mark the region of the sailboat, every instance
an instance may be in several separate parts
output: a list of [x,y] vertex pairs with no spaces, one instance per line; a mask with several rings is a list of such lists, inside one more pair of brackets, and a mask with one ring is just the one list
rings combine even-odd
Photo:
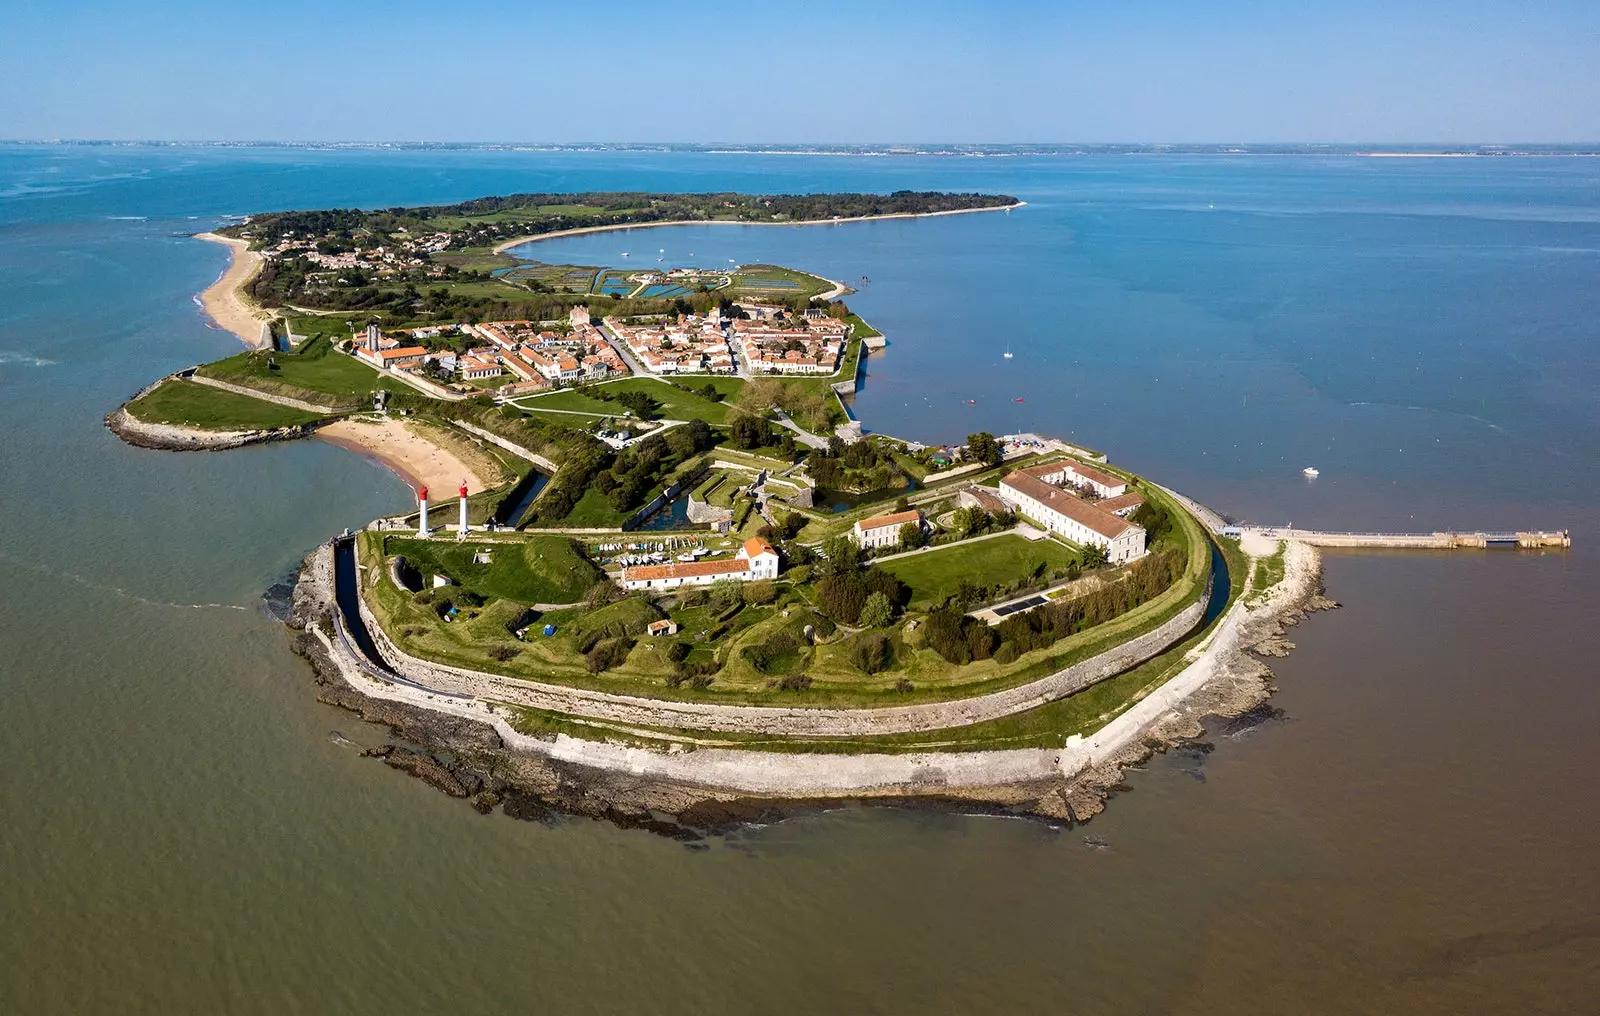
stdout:
[[1309,478],[1315,478],[1320,475],[1319,470],[1314,467],[1307,466],[1303,470],[1303,474]]
[[1008,360],[1013,358],[1013,354],[1008,343],[1007,349],[1003,353],[1003,358]]

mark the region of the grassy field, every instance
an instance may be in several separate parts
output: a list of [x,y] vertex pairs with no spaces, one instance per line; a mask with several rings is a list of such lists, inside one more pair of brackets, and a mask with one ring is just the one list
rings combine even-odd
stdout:
[[1258,560],[1255,571],[1250,583],[1249,602],[1253,603],[1263,598],[1267,590],[1282,580],[1285,573],[1285,544],[1278,540],[1277,549],[1272,555]]
[[827,280],[812,274],[776,265],[752,264],[741,266],[733,276],[730,291],[738,296],[762,298],[787,298],[799,296],[812,297],[833,290],[833,284]]
[[[660,417],[681,420],[700,419],[713,426],[725,426],[730,410],[729,402],[746,384],[742,379],[729,377],[691,377],[681,382],[694,389],[709,383],[724,395],[724,401],[716,402],[678,389],[669,384],[645,378],[629,378],[597,386],[595,390],[602,390],[615,394],[630,391],[646,393],[661,403]],[[627,411],[620,403],[596,398],[590,391],[570,389],[522,400],[529,409],[570,410],[622,417]]]
[[201,375],[267,392],[340,409],[354,408],[366,402],[370,393],[384,381],[373,368],[333,349],[328,337],[310,338],[295,352],[248,351],[204,366],[198,371]]
[[212,430],[240,430],[265,429],[309,423],[324,418],[320,415],[290,408],[183,380],[174,380],[163,383],[153,391],[128,405],[127,409],[139,420]]
[[[386,537],[384,555],[402,555],[427,576],[443,574],[484,597],[508,599],[522,604],[543,603],[569,603],[578,601],[602,575],[568,537],[547,534],[516,543],[462,543]],[[474,564],[473,557],[481,550],[491,555],[490,564]]]
[[1050,540],[1032,542],[1013,533],[994,538],[966,541],[886,563],[879,567],[897,576],[912,588],[912,608],[934,606],[956,592],[963,580],[981,586],[1010,581],[1022,576],[1065,567],[1078,557],[1067,548]]

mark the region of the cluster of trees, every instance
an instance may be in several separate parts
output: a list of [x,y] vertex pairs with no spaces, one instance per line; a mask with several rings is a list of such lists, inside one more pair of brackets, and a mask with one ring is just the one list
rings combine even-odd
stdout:
[[794,381],[785,382],[776,378],[762,377],[750,381],[737,397],[736,404],[754,414],[764,417],[774,408],[781,409],[802,426],[812,431],[825,431],[832,427],[836,413],[831,392]]
[[847,444],[836,435],[829,438],[827,449],[814,449],[807,457],[807,473],[822,487],[829,490],[862,493],[904,486],[907,481],[890,455],[881,449],[876,441],[865,440]]
[[1003,460],[1003,449],[992,433],[982,431],[967,435],[965,461],[969,463],[980,463],[987,467],[998,465]]
[[903,610],[911,598],[911,589],[895,575],[878,568],[862,569],[860,548],[847,535],[829,538],[823,545],[824,558],[815,566],[813,574],[821,574],[814,586],[819,612],[839,624],[877,627],[889,624],[898,610]]
[[947,606],[931,612],[928,616],[925,628],[925,642],[949,662],[962,665],[978,660],[987,659],[992,655],[998,642],[997,634],[986,623],[963,613],[959,607]]
[[963,539],[982,534],[986,532],[1006,529],[1015,524],[1015,515],[1009,511],[991,513],[978,505],[968,508],[957,508],[952,512],[950,531],[954,539]]
[[741,413],[733,416],[729,423],[729,441],[734,447],[747,450],[767,447],[776,443],[776,438],[770,423],[765,417],[747,413]]
[[1028,651],[1045,648],[1070,635],[1110,620],[1165,592],[1183,572],[1186,558],[1181,548],[1171,547],[1136,561],[1122,576],[1072,600],[1047,604],[1027,612],[1012,615],[993,628],[962,613],[960,605],[950,605],[930,615],[927,638],[930,646],[952,663],[964,663],[993,656],[999,663],[1009,664]]
[[540,428],[546,436],[554,438],[561,467],[534,503],[534,519],[552,523],[566,518],[591,486],[601,492],[615,511],[627,511],[639,507],[677,464],[714,446],[716,437],[704,421],[697,420],[650,436],[617,453],[582,431],[545,424]]
[[[292,234],[301,237],[332,233],[346,237],[360,232],[386,237],[399,230],[449,231],[472,243],[525,234],[534,235],[570,227],[682,220],[733,219],[755,221],[845,218],[889,214],[910,214],[1003,206],[1017,203],[1014,197],[971,193],[920,192],[904,190],[885,195],[852,193],[752,196],[735,193],[676,194],[640,192],[539,193],[486,197],[444,206],[396,207],[381,210],[337,209],[267,213],[255,216],[247,224],[229,229],[233,236],[247,231],[258,242],[275,242]],[[460,220],[493,215],[494,221],[433,223],[435,219]]]

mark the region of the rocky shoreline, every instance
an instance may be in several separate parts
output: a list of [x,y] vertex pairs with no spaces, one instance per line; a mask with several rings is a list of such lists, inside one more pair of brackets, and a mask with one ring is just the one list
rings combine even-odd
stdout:
[[[325,546],[308,557],[299,572],[287,624],[294,633],[294,650],[311,664],[318,701],[347,709],[392,731],[391,741],[362,752],[488,814],[497,809],[512,818],[547,821],[560,814],[580,815],[692,842],[739,823],[763,822],[849,802],[1023,816],[1067,825],[1085,822],[1103,810],[1110,795],[1126,788],[1122,773],[1159,752],[1190,744],[1203,735],[1208,717],[1235,718],[1257,711],[1275,689],[1265,657],[1281,657],[1294,647],[1283,635],[1311,612],[1338,606],[1321,595],[1319,554],[1310,546],[1290,544],[1285,580],[1254,610],[1237,602],[1210,638],[1228,635],[1226,644],[1209,642],[1193,656],[1203,682],[1171,704],[1152,703],[1162,714],[1085,768],[987,785],[956,786],[933,779],[923,785],[871,787],[804,796],[766,795],[663,777],[634,766],[589,766],[536,748],[510,744],[495,723],[365,692],[349,679],[349,663],[336,659],[331,554]],[[1150,698],[1181,682],[1186,670]],[[799,759],[805,756],[771,756],[767,759]],[[994,753],[966,753],[967,759]]]
[[315,423],[268,429],[233,431],[208,431],[140,420],[122,407],[104,417],[105,426],[127,444],[140,448],[173,451],[208,450],[227,450],[253,444],[300,439],[314,434],[319,425]]

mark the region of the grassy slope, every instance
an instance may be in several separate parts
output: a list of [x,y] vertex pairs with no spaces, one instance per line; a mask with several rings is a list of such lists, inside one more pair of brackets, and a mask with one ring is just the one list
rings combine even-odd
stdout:
[[[728,399],[742,389],[745,383],[741,379],[724,377],[710,378],[693,377],[682,382],[696,389],[709,382],[726,397],[723,402],[713,402],[697,395],[684,392],[667,384],[644,378],[631,378],[602,385],[605,391],[617,394],[627,391],[641,391],[656,399],[663,406],[659,414],[664,418],[682,420],[701,419],[714,427],[726,424],[729,411]],[[532,409],[571,410],[621,417],[627,409],[619,403],[600,399],[583,390],[564,390],[526,400],[526,405]]]
[[[199,372],[205,376],[334,408],[353,408],[363,403],[375,388],[395,386],[395,381],[385,385],[375,370],[333,349],[327,336],[306,340],[298,352],[249,351],[203,366]],[[269,367],[269,356],[277,369]]]
[[164,382],[153,391],[129,404],[127,408],[138,420],[213,430],[238,430],[265,429],[309,423],[324,418],[319,415],[290,408],[183,380]]
[[[556,535],[532,536],[527,542],[515,544],[487,544],[459,543],[389,537],[386,542],[386,553],[403,555],[427,575],[440,572],[487,598],[505,598],[522,604],[575,602],[602,576],[599,570],[582,555],[570,539]],[[473,555],[480,550],[490,551],[492,564],[473,564]]]
[[963,580],[982,586],[1013,580],[1033,572],[1042,564],[1045,572],[1068,565],[1076,556],[1064,546],[1051,540],[1029,541],[1021,536],[1010,534],[994,538],[960,543],[882,564],[883,569],[901,578],[913,591],[912,607],[925,607],[937,604],[956,591]]

